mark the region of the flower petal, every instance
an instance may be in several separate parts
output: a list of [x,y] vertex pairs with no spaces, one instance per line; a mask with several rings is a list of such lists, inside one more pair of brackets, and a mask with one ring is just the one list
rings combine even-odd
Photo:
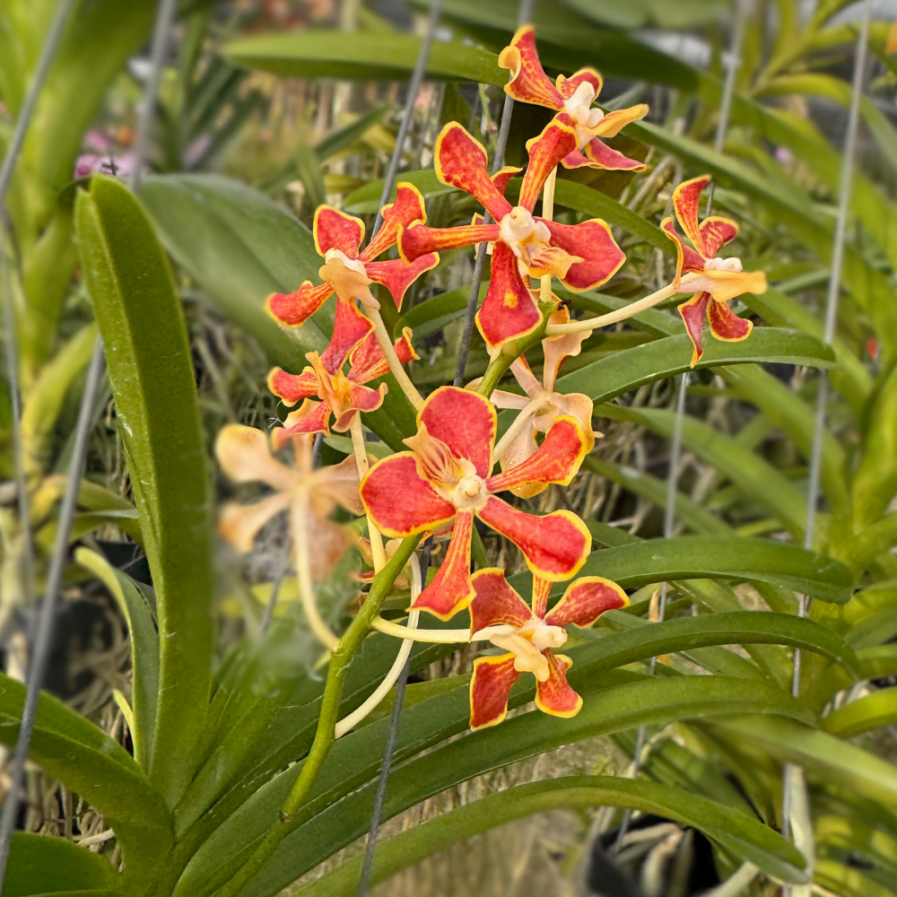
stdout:
[[333,500],[354,515],[358,516],[364,513],[364,507],[359,494],[360,478],[355,457],[351,455],[338,464],[319,467],[314,471],[310,488],[311,502],[314,506],[319,495]]
[[333,335],[321,358],[321,362],[325,370],[331,375],[339,371],[351,353],[373,330],[374,324],[358,310],[354,302],[337,299]]
[[529,160],[521,187],[518,204],[532,212],[547,179],[551,173],[569,153],[577,149],[577,135],[573,120],[567,113],[563,112],[555,116],[537,137],[530,139],[526,144]]
[[266,307],[268,311],[279,323],[290,326],[300,326],[322,307],[325,301],[334,292],[331,283],[325,283],[315,286],[309,280],[302,284],[298,290],[290,294],[277,293],[270,295],[266,301]]
[[290,504],[290,495],[286,492],[277,492],[251,504],[228,503],[222,508],[219,518],[218,528],[220,535],[240,553],[246,553],[252,550],[256,535],[275,515],[285,510]]
[[215,451],[219,463],[225,475],[235,483],[262,482],[278,490],[288,490],[295,482],[295,472],[272,456],[268,437],[263,431],[242,425],[228,424],[220,431],[216,440]]
[[572,291],[585,291],[593,289],[609,280],[625,262],[626,257],[614,240],[608,225],[602,219],[591,219],[576,225],[565,225],[552,221],[545,222],[551,232],[552,244],[584,260],[571,266],[562,281]]
[[381,208],[382,226],[361,255],[361,259],[366,262],[373,260],[396,243],[400,231],[413,223],[426,221],[425,201],[417,187],[407,182],[398,183],[396,201]]
[[278,450],[286,444],[292,436],[300,434],[330,433],[329,423],[332,412],[330,406],[327,402],[315,402],[307,398],[300,407],[287,416],[282,427],[272,431],[271,438],[273,446]]
[[531,621],[533,616],[529,607],[521,597],[507,582],[502,568],[484,568],[475,573],[471,579],[472,585],[475,593],[469,609],[471,618],[471,633],[474,634],[488,627],[505,624],[518,629]]
[[336,565],[348,549],[350,542],[350,537],[344,528],[328,520],[309,519],[309,534],[311,577],[316,582],[326,582],[330,577]]
[[708,304],[711,300],[709,293],[703,292],[697,294],[691,299],[679,306],[678,310],[685,324],[686,330],[693,344],[693,351],[690,366],[694,367],[703,355],[702,341],[703,331],[703,326]]
[[[553,392],[558,372],[566,358],[578,356],[581,352],[583,343],[593,334],[591,330],[552,336],[542,340],[544,362],[542,379],[545,391]],[[562,306],[549,316],[549,325],[565,324],[571,322],[569,311],[566,306]]]
[[335,417],[333,429],[338,432],[346,432],[351,426],[356,413],[361,412],[368,413],[376,410],[382,406],[387,389],[387,384],[382,384],[376,389],[361,385],[353,384],[346,395],[332,402],[332,410]]
[[579,149],[575,149],[562,160],[562,164],[564,168],[569,170],[586,167],[599,167]]
[[571,512],[564,510],[556,511],[544,516],[536,516],[517,510],[494,496],[490,496],[485,506],[478,512],[478,516],[488,525],[508,538],[522,550],[531,572],[551,581],[565,580],[575,575],[587,558],[591,547],[591,535],[583,522]]
[[570,658],[564,655],[555,655],[551,650],[547,650],[542,653],[548,661],[549,667],[549,678],[544,682],[537,682],[536,704],[539,709],[548,714],[555,716],[569,718],[577,715],[582,707],[582,698],[569,686],[566,676],[566,672],[572,665]]
[[399,250],[402,257],[406,262],[413,262],[430,253],[469,246],[482,242],[493,242],[500,238],[500,227],[496,224],[486,225],[476,224],[447,228],[433,228],[420,224],[416,224],[402,231],[399,238]]
[[600,93],[603,86],[603,78],[597,70],[588,67],[579,70],[572,76],[568,78],[563,75],[558,75],[556,82],[558,90],[565,100],[571,98],[579,86],[583,83],[588,83],[593,87],[596,98]]
[[[528,395],[520,395],[499,390],[494,390],[489,398],[497,408],[520,410],[528,406],[531,400]],[[482,378],[478,378],[469,384],[469,388],[473,389],[477,389]]]
[[451,539],[442,564],[433,579],[413,603],[412,608],[426,610],[445,622],[469,605],[474,596],[470,570],[471,543],[473,524],[473,513],[468,511],[459,511],[456,517]]
[[397,308],[401,308],[406,291],[416,279],[424,273],[436,267],[439,262],[439,255],[435,253],[428,253],[417,258],[410,263],[402,259],[366,263],[366,272],[371,280],[386,287],[396,304]]
[[[357,383],[366,383],[390,372],[389,364],[376,339],[376,335],[372,332],[354,349],[351,355],[351,368],[347,379]],[[402,333],[402,337],[393,344],[400,363],[404,364],[411,360],[419,358],[412,345],[412,330],[405,326]]]
[[679,235],[671,217],[663,219],[660,226],[666,235],[676,246],[677,258],[676,270],[673,284],[678,288],[682,274],[688,272],[700,272],[704,270],[705,260],[700,254],[690,247],[686,246]]
[[458,188],[475,197],[498,222],[511,211],[511,205],[498,190],[492,181],[487,168],[488,157],[484,148],[457,122],[449,122],[439,134],[434,150],[434,165],[437,176],[442,183]]
[[579,578],[567,588],[562,598],[545,617],[546,624],[562,627],[571,624],[581,628],[590,627],[604,612],[628,606],[630,600],[622,588],[612,581],[596,576]]
[[374,465],[361,481],[360,494],[366,510],[378,528],[387,536],[401,538],[433,528],[454,519],[456,512],[455,506],[441,498],[429,484],[418,475],[415,457],[412,452],[401,452],[380,461]]
[[[535,437],[536,430],[532,419],[523,426],[519,433],[509,442],[503,450],[502,456],[499,460],[502,471],[506,471],[525,462],[537,452],[539,447]],[[513,487],[509,490],[518,497],[529,498],[534,496],[547,489],[547,484],[529,483],[520,487]]]
[[487,479],[485,483],[487,490],[494,493],[514,488],[533,486],[543,486],[554,483],[565,485],[569,484],[579,469],[589,447],[589,441],[579,422],[574,417],[560,417],[553,425],[535,454],[522,463]]
[[742,341],[749,336],[754,325],[750,320],[744,319],[735,314],[725,303],[712,300],[707,309],[711,332],[716,339],[728,342]]
[[470,686],[470,703],[471,709],[470,728],[474,730],[494,726],[502,722],[506,717],[509,694],[520,675],[515,669],[515,657],[512,653],[505,655],[476,658]]
[[497,429],[497,415],[494,407],[488,399],[478,393],[456,387],[446,386],[436,390],[427,399],[418,416],[418,426],[425,425],[428,435],[441,441],[459,458],[469,460],[474,466],[478,475],[484,478],[488,476],[492,466],[492,453]]
[[[586,164],[590,167],[602,170],[642,172],[646,167],[644,163],[630,158],[610,147],[597,137],[591,140],[584,148]],[[577,167],[568,165],[565,160],[565,167]]]
[[705,271],[696,279],[683,287],[683,292],[709,292],[717,302],[726,302],[746,293],[762,294],[767,290],[767,283],[765,273],[761,271],[743,272],[711,269]]
[[331,249],[337,249],[351,259],[357,258],[360,245],[364,237],[365,229],[364,222],[360,219],[342,212],[328,205],[318,206],[314,216],[313,233],[317,251],[323,257]]
[[558,110],[563,108],[565,99],[561,92],[549,79],[541,65],[536,47],[534,30],[531,25],[525,25],[516,32],[510,44],[501,51],[497,65],[510,71],[511,79],[504,89],[507,94],[518,101]]
[[681,183],[673,192],[672,200],[677,219],[680,225],[699,254],[706,258],[710,257],[705,250],[704,244],[699,225],[699,208],[701,192],[711,179],[711,175],[703,175]]
[[612,111],[607,113],[593,131],[596,137],[610,138],[616,136],[626,125],[644,118],[649,110],[648,104],[639,104],[634,106]]
[[476,325],[491,351],[497,350],[507,342],[530,333],[538,327],[543,318],[532,292],[528,287],[520,273],[516,256],[505,243],[497,242],[494,247],[491,263],[491,280],[484,300],[476,315]]
[[306,368],[301,375],[290,374],[279,367],[275,367],[269,373],[267,382],[269,390],[284,402],[289,408],[305,398],[318,395],[319,385],[317,378],[311,368]]
[[714,258],[722,247],[736,238],[739,232],[739,227],[737,223],[729,219],[716,216],[711,216],[703,220],[700,225],[700,231],[704,245],[704,249],[708,258]]
[[508,184],[511,178],[520,173],[523,169],[519,167],[510,166],[506,166],[491,176],[492,181],[503,197],[506,193]]
[[542,391],[542,385],[535,376],[526,360],[525,356],[521,355],[511,365],[511,370],[516,380],[526,394],[526,397],[519,397],[524,404],[518,405],[499,405],[495,400],[496,392],[493,392],[492,400],[499,407],[518,407],[522,408]]

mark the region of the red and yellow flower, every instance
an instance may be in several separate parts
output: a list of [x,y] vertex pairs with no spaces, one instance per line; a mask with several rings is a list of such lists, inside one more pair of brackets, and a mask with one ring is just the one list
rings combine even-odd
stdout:
[[511,79],[504,89],[515,101],[542,106],[568,115],[576,125],[576,145],[561,161],[565,168],[590,167],[609,170],[640,171],[645,168],[644,164],[629,158],[606,145],[601,138],[614,137],[627,125],[644,117],[648,111],[648,106],[644,104],[605,113],[592,105],[600,92],[603,84],[602,76],[594,69],[588,68],[581,69],[568,79],[560,74],[554,84],[545,73],[538,56],[533,26],[527,25],[518,30],[509,46],[501,52],[498,61],[500,67],[510,70]]
[[472,582],[475,594],[470,605],[472,638],[485,638],[510,653],[477,658],[470,686],[471,728],[478,729],[496,725],[505,719],[510,691],[522,672],[532,672],[537,681],[536,706],[545,713],[562,717],[574,717],[582,707],[582,699],[567,682],[566,674],[572,663],[570,658],[553,652],[568,641],[564,626],[590,627],[604,611],[626,607],[629,602],[625,592],[616,584],[600,577],[583,577],[572,583],[552,610],[547,612],[547,600],[552,582],[534,576],[531,608],[507,582],[501,569],[486,568],[473,575]]
[[522,181],[518,205],[512,206],[502,193],[513,170],[504,169],[492,179],[488,172],[486,151],[459,123],[448,123],[437,138],[434,163],[438,180],[474,196],[490,214],[496,223],[433,229],[420,222],[404,227],[399,237],[399,251],[410,264],[433,252],[481,243],[492,243],[491,280],[485,299],[476,317],[477,326],[493,355],[507,342],[534,331],[543,318],[527,278],[558,277],[567,288],[578,292],[593,289],[607,281],[625,261],[625,256],[615,242],[608,226],[602,219],[593,219],[571,226],[532,215],[545,181],[560,161],[576,148],[577,136],[574,121],[567,113],[561,113],[546,127],[540,136],[526,143],[530,161]]
[[[691,363],[692,368],[703,355],[702,340],[704,318],[708,318],[712,335],[719,340],[732,342],[746,339],[753,328],[752,322],[739,317],[725,303],[744,293],[762,294],[768,288],[764,272],[745,272],[738,257],[717,258],[718,251],[738,235],[738,225],[730,219],[714,216],[699,221],[699,204],[702,191],[711,179],[708,174],[681,183],[673,192],[673,204],[676,218],[694,248],[685,245],[677,232],[671,216],[661,221],[661,227],[677,247],[677,263],[675,284],[681,292],[695,293],[694,297],[678,307],[694,347]],[[699,276],[686,283],[679,283],[683,273],[695,273]]]
[[495,493],[530,484],[569,484],[586,454],[589,440],[576,417],[559,417],[539,448],[526,462],[491,477],[497,420],[495,408],[485,397],[471,391],[444,386],[431,394],[418,415],[418,435],[405,440],[411,451],[399,453],[377,463],[362,480],[361,497],[370,518],[383,533],[396,539],[431,530],[454,520],[452,537],[441,569],[413,605],[446,620],[468,605],[473,597],[470,570],[471,540],[475,516],[519,546],[531,571],[548,580],[559,581],[573,577],[585,561],[592,545],[589,531],[578,517],[564,509],[541,517],[522,512],[495,497]]
[[[268,383],[270,390],[290,407],[302,400],[302,405],[287,416],[283,427],[273,431],[272,441],[278,449],[296,434],[330,433],[331,417],[334,431],[344,432],[350,428],[357,413],[373,411],[381,407],[387,388],[385,383],[376,389],[363,385],[389,372],[389,365],[368,322],[368,333],[352,344],[335,330],[334,339],[322,357],[314,351],[305,355],[310,364],[300,375],[293,375],[276,366],[269,374]],[[401,364],[418,358],[412,346],[410,328],[404,328],[402,337],[394,344]],[[351,365],[347,375],[341,371],[347,357]],[[334,352],[334,343],[340,348]]]
[[407,289],[420,275],[436,266],[439,260],[436,254],[424,254],[410,264],[401,259],[381,261],[374,260],[395,244],[400,230],[416,221],[426,221],[426,215],[423,197],[413,184],[399,183],[395,202],[385,206],[382,211],[383,225],[366,248],[360,252],[365,233],[364,222],[327,205],[317,208],[314,220],[313,231],[316,249],[326,262],[318,272],[324,283],[317,286],[306,280],[296,292],[288,294],[272,294],[267,301],[267,308],[280,323],[291,326],[300,326],[317,311],[332,293],[336,292],[339,300],[337,314],[341,305],[351,306],[356,299],[364,307],[378,310],[379,304],[369,288],[373,282],[384,285],[400,308]]
[[294,542],[303,530],[314,550],[311,554],[311,575],[315,580],[323,581],[349,546],[350,536],[343,528],[328,519],[338,505],[357,516],[364,512],[359,495],[359,476],[355,459],[351,457],[336,465],[314,468],[311,438],[306,436],[293,437],[296,465],[291,468],[273,456],[266,434],[260,430],[240,425],[227,425],[218,434],[215,450],[222,471],[235,483],[261,482],[275,491],[254,504],[227,503],[222,510],[219,521],[220,534],[241,553],[251,551],[256,534],[280,512],[289,511]]

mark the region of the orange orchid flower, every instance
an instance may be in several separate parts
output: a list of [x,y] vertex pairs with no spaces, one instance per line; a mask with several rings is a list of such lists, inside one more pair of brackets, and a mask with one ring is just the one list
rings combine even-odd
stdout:
[[564,509],[541,517],[522,512],[495,497],[496,493],[529,484],[568,484],[579,469],[589,441],[576,418],[560,417],[536,453],[522,464],[490,477],[497,422],[496,409],[485,397],[465,389],[442,387],[429,396],[418,415],[418,435],[405,440],[411,451],[399,453],[377,462],[361,482],[361,497],[369,516],[383,533],[396,539],[431,530],[454,520],[452,538],[438,573],[414,603],[413,608],[425,609],[445,621],[468,605],[473,596],[470,573],[471,538],[475,516],[519,546],[531,570],[546,579],[557,582],[574,576],[585,561],[591,546],[591,534],[579,518]]
[[395,244],[400,230],[414,222],[426,220],[424,200],[418,189],[409,183],[399,183],[395,202],[382,209],[383,222],[381,228],[366,248],[359,253],[365,232],[364,222],[327,205],[318,208],[315,214],[313,229],[316,250],[326,261],[318,272],[324,283],[316,286],[309,281],[304,282],[297,291],[289,294],[272,294],[267,301],[267,308],[276,320],[285,325],[299,326],[314,314],[334,291],[338,294],[339,305],[351,305],[354,299],[370,309],[379,309],[379,304],[369,289],[372,283],[383,284],[400,309],[406,290],[420,275],[436,266],[439,260],[436,254],[423,255],[410,265],[402,260],[373,261]]
[[429,228],[422,221],[403,228],[398,243],[401,256],[410,263],[439,250],[458,248],[483,242],[492,243],[491,280],[485,299],[476,317],[477,326],[493,355],[507,342],[534,331],[543,319],[527,277],[557,276],[567,288],[578,292],[593,289],[607,281],[622,265],[626,257],[615,242],[605,221],[593,219],[571,226],[532,215],[545,181],[560,161],[575,148],[577,138],[574,122],[567,113],[561,113],[535,138],[526,143],[529,159],[516,207],[502,193],[514,169],[505,169],[492,179],[488,172],[486,151],[459,123],[447,123],[438,137],[433,158],[438,180],[476,197],[497,223],[486,225],[477,223],[453,228]]
[[690,366],[695,366],[703,355],[702,340],[704,317],[709,320],[712,335],[719,340],[733,342],[746,339],[753,328],[752,322],[739,317],[725,304],[730,300],[745,293],[763,294],[768,288],[764,272],[743,272],[740,258],[717,258],[718,251],[738,235],[738,225],[730,219],[715,216],[699,221],[698,210],[702,191],[711,179],[708,174],[681,183],[673,192],[673,204],[677,220],[694,247],[686,246],[678,234],[670,216],[661,222],[661,227],[677,247],[677,263],[675,283],[678,287],[682,273],[691,272],[701,275],[689,282],[681,284],[681,292],[695,293],[694,297],[678,307],[694,347]]
[[[268,380],[269,389],[289,407],[304,399],[299,408],[287,416],[283,426],[271,434],[275,448],[279,449],[295,434],[330,433],[330,417],[336,417],[332,427],[338,432],[345,432],[350,428],[357,412],[372,412],[381,406],[387,389],[386,383],[375,389],[363,385],[389,372],[389,365],[368,322],[368,332],[353,344],[339,331],[339,320],[331,344],[322,356],[315,352],[305,355],[311,365],[298,375],[289,374],[278,366],[271,370]],[[396,353],[402,364],[418,358],[411,343],[412,330],[405,328],[401,337],[395,344]],[[347,375],[341,371],[347,357],[351,365]],[[317,397],[321,401],[312,401],[311,396]],[[361,316],[353,309],[350,314]],[[334,344],[340,348],[333,351]]]
[[289,511],[294,542],[303,527],[314,550],[311,554],[311,572],[313,579],[323,582],[348,547],[351,536],[342,528],[328,519],[338,505],[357,516],[364,512],[359,495],[359,476],[355,459],[351,457],[336,465],[314,469],[311,438],[306,436],[293,437],[296,467],[289,467],[273,456],[266,434],[258,429],[235,424],[225,426],[218,435],[215,451],[223,472],[235,483],[261,482],[275,490],[272,494],[249,506],[233,502],[224,505],[219,520],[219,529],[224,539],[242,553],[251,551],[256,534],[280,512]]
[[628,606],[628,595],[616,584],[600,577],[582,577],[571,584],[551,612],[547,612],[547,600],[552,582],[535,576],[531,608],[507,582],[501,569],[487,567],[471,577],[475,594],[470,606],[472,637],[487,637],[494,645],[510,653],[477,658],[470,685],[471,729],[478,729],[497,725],[506,718],[509,692],[523,671],[533,673],[537,681],[536,707],[553,716],[574,717],[581,709],[582,699],[567,682],[566,673],[572,664],[570,658],[553,652],[567,641],[565,626],[589,627],[606,611]]
[[[561,366],[566,358],[580,355],[582,344],[593,333],[589,330],[549,337],[542,341],[544,364],[541,384],[522,355],[511,364],[511,370],[524,392],[524,396],[495,389],[490,397],[497,408],[519,410],[520,414],[503,438],[498,459],[504,469],[519,465],[538,451],[537,434],[548,432],[559,417],[570,416],[578,420],[587,439],[587,454],[595,446],[592,425],[593,402],[587,395],[574,393],[564,394],[555,391],[555,382]],[[532,497],[547,488],[547,483],[512,488],[513,493],[521,497]],[[553,324],[569,324],[570,318],[567,307],[560,307],[548,320]]]
[[525,25],[517,31],[508,47],[499,54],[498,65],[511,71],[511,79],[504,89],[514,100],[545,107],[569,115],[575,124],[577,141],[575,146],[561,161],[565,168],[593,167],[598,169],[632,171],[644,171],[645,165],[629,158],[606,145],[601,139],[615,136],[627,125],[644,117],[648,111],[648,105],[642,104],[606,113],[592,105],[603,87],[603,78],[595,69],[583,68],[569,78],[559,74],[555,84],[551,82],[542,67],[536,47],[534,30],[531,25]]

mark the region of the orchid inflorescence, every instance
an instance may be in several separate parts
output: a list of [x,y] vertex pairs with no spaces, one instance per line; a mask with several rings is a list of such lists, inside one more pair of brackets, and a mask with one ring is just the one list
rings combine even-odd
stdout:
[[[259,528],[278,511],[289,510],[301,598],[312,630],[330,651],[340,645],[314,606],[313,581],[323,579],[349,541],[345,530],[327,519],[337,505],[356,515],[366,513],[369,541],[361,540],[373,564],[374,583],[403,538],[451,534],[442,562],[432,579],[413,590],[409,628],[376,616],[373,627],[412,640],[488,641],[506,653],[477,658],[470,686],[472,728],[496,725],[506,716],[511,687],[523,671],[536,676],[536,706],[554,716],[575,716],[583,702],[566,680],[571,659],[554,651],[568,640],[567,626],[588,627],[604,612],[629,603],[621,587],[596,575],[576,578],[592,548],[588,526],[566,509],[537,517],[498,497],[504,492],[528,499],[554,484],[568,486],[594,445],[591,398],[557,391],[557,375],[565,358],[579,354],[595,325],[589,320],[576,321],[549,288],[554,278],[572,292],[594,290],[614,276],[626,259],[606,222],[596,218],[569,225],[553,221],[553,190],[558,166],[636,172],[645,167],[602,142],[647,113],[645,104],[606,113],[593,105],[603,82],[593,68],[550,81],[539,62],[532,26],[524,26],[499,56],[499,65],[511,72],[505,91],[517,101],[546,107],[556,112],[541,134],[526,143],[529,160],[514,203],[506,196],[519,169],[506,168],[490,176],[486,150],[459,123],[447,123],[435,141],[434,166],[439,181],[473,196],[486,211],[467,226],[436,228],[427,225],[424,198],[412,184],[399,183],[395,201],[381,209],[382,225],[363,250],[365,223],[330,206],[319,207],[314,218],[314,243],[323,260],[319,286],[306,281],[294,293],[269,296],[267,310],[285,327],[301,327],[336,293],[333,335],[325,352],[307,354],[308,367],[295,372],[274,368],[268,386],[287,406],[299,406],[269,438],[274,451],[292,443],[298,464],[291,469],[274,458],[262,431],[231,425],[220,434],[216,451],[225,474],[240,482],[256,480],[273,487],[274,494],[251,506],[227,505],[222,516],[222,534],[240,551],[248,551]],[[400,310],[408,287],[439,264],[439,252],[486,243],[491,255],[491,278],[475,321],[492,360],[487,376],[464,387],[444,386],[422,399],[402,366],[417,357],[408,327],[393,344],[370,286],[382,285]],[[718,251],[739,233],[735,222],[716,216],[699,221],[698,208],[707,175],[682,183],[672,194],[673,211],[691,246],[685,244],[670,217],[660,224],[678,252],[674,281],[631,307],[631,315],[678,293],[694,294],[678,308],[693,346],[692,367],[701,359],[704,317],[717,340],[746,340],[753,326],[726,305],[741,294],[766,290],[764,274],[744,272],[738,258],[717,258]],[[387,387],[366,385],[391,371],[417,412],[417,433],[404,441],[408,449],[370,464],[360,417],[381,407]],[[533,577],[532,603],[528,606],[498,568],[470,569],[476,518],[518,547]],[[336,466],[314,469],[311,441],[332,429],[351,433],[355,454]],[[468,609],[469,630],[416,630],[420,610],[445,621]],[[507,363],[524,394],[493,390],[492,365]],[[541,335],[544,361],[541,382],[521,353]],[[497,408],[519,412],[499,440]],[[561,599],[549,610],[552,586],[567,583]],[[399,258],[376,260],[395,246]],[[541,195],[544,214],[534,214]]]

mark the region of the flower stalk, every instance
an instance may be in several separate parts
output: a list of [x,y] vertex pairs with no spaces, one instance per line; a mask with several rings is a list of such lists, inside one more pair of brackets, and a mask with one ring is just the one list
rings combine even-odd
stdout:
[[[360,479],[364,477],[368,471],[369,465],[360,415],[356,415],[354,419],[350,430],[353,444],[353,448]],[[366,518],[375,574],[381,571],[386,563],[386,558],[384,546],[381,534],[368,514]]]
[[384,323],[379,309],[366,309],[374,325],[374,332],[378,343],[388,362],[390,370],[405,395],[416,411],[419,411],[425,402],[401,364]]

